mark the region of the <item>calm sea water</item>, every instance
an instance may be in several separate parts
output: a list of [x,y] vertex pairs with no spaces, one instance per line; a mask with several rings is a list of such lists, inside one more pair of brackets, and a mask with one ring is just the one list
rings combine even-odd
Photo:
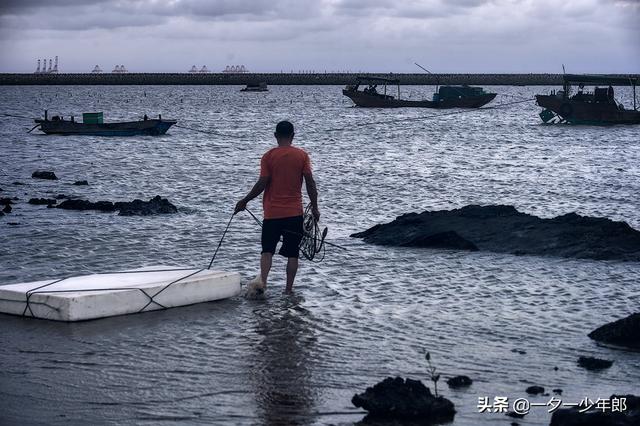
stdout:
[[[173,127],[166,136],[122,138],[64,137],[27,134],[31,121],[3,116],[0,124],[0,196],[19,197],[13,213],[0,219],[0,283],[6,284],[83,273],[155,265],[206,266],[236,202],[255,183],[261,154],[272,146],[274,123],[288,118],[298,127],[295,143],[310,152],[318,182],[323,223],[330,228],[329,239],[350,249],[345,252],[329,248],[322,264],[302,263],[293,297],[284,297],[284,261],[276,259],[267,301],[236,299],[157,312],[73,324],[57,323],[0,315],[0,424],[156,424],[161,423],[298,424],[353,423],[363,417],[349,402],[353,394],[392,374],[427,380],[423,351],[428,350],[443,378],[463,373],[475,380],[469,389],[454,392],[441,382],[439,390],[456,404],[455,425],[510,424],[504,414],[477,413],[478,397],[525,397],[525,388],[533,384],[562,389],[565,403],[640,390],[640,357],[635,353],[599,347],[585,335],[597,326],[640,310],[640,264],[370,246],[348,235],[407,212],[455,208],[470,204],[512,204],[522,211],[546,217],[572,212],[623,220],[640,229],[640,127],[542,126],[533,101],[500,109],[434,117],[442,112],[426,110],[371,110],[352,108],[338,87],[272,87],[269,93],[239,93],[239,87],[168,87],[0,87],[0,113],[33,117],[48,113],[78,116],[85,111],[104,111],[107,121],[159,115],[208,133]],[[157,217],[122,217],[112,214],[55,210],[26,204],[30,197],[50,197],[62,193],[97,200],[121,201],[162,195],[180,207],[180,214]],[[259,255],[259,229],[246,213],[235,219],[214,266],[240,271],[247,280],[256,274]],[[548,92],[552,88],[496,87],[498,104]],[[575,365],[580,354],[615,360],[613,367],[602,372],[588,372]],[[539,406],[520,424],[545,425],[551,416]],[[56,171],[59,181],[34,180],[29,177],[36,168]],[[407,97],[427,96],[431,89],[406,88]],[[629,107],[631,93],[619,88],[618,97]],[[79,188],[71,183],[85,178],[91,185]],[[257,213],[261,211],[258,199],[249,206]]]

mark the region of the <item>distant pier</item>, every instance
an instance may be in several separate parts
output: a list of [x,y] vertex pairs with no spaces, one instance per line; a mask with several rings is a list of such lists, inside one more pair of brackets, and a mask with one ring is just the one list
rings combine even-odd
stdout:
[[[16,73],[1,73],[0,78],[0,85],[245,85],[250,83],[265,82],[269,85],[342,85],[353,84],[358,76],[382,76],[400,80],[400,84],[406,85],[465,84],[472,85],[562,85],[562,74],[463,74],[381,73],[240,73],[236,74],[224,73],[72,73],[46,74]],[[627,77],[640,77],[640,75],[613,74],[606,76]]]

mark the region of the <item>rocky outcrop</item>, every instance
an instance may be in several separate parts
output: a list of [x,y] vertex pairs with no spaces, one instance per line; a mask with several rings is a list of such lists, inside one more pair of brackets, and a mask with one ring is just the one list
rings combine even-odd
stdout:
[[83,211],[90,210],[94,210],[104,212],[112,212],[119,211],[119,215],[124,216],[142,216],[162,214],[171,214],[177,212],[177,207],[162,197],[157,196],[147,201],[136,199],[130,202],[120,202],[102,201],[94,202],[78,199],[68,199],[60,203],[57,208],[69,210],[79,210]]
[[6,204],[2,210],[1,211],[6,214],[11,213],[13,209],[12,208],[10,204]]
[[73,185],[80,186],[84,186],[88,185],[88,181],[86,180],[85,180],[74,181]]
[[588,334],[590,338],[600,342],[632,348],[640,349],[640,311],[622,319],[606,324],[594,330]]
[[577,362],[578,366],[579,366],[588,370],[599,370],[608,368],[612,366],[613,361],[592,357],[580,356]]
[[439,422],[452,420],[455,414],[454,404],[446,398],[434,396],[426,386],[419,380],[403,379],[399,377],[394,378],[390,377],[368,389],[363,393],[354,395],[351,402],[357,407],[361,407],[369,413],[365,420],[387,419],[402,420],[409,420],[425,422]]
[[31,198],[28,202],[29,204],[36,205],[52,205],[57,203],[57,200],[53,199],[39,198]]
[[535,385],[533,385],[526,388],[526,393],[532,395],[544,394],[546,392],[545,391],[544,387]]
[[[640,397],[632,395],[612,395],[609,399],[607,404],[608,410],[598,409],[597,404],[586,412],[579,412],[586,407],[575,407],[557,410],[553,414],[551,419],[550,426],[635,426],[640,425]],[[617,405],[621,403],[623,397],[625,409],[621,411],[615,411],[611,408],[617,399]],[[622,408],[621,404],[618,408]]]
[[58,178],[53,171],[36,171],[32,173],[32,178],[37,179],[54,180],[58,180]]
[[0,205],[7,205],[14,204],[12,199],[8,197],[3,197],[5,198],[0,198]]
[[69,210],[79,210],[83,211],[88,210],[95,210],[103,212],[114,212],[116,209],[114,203],[109,201],[105,201],[91,202],[86,200],[74,199],[69,199],[60,203],[57,208]]
[[168,214],[177,213],[177,207],[171,203],[166,199],[157,196],[146,202],[138,199],[131,202],[125,203],[116,203],[116,208],[120,210],[119,215],[124,216],[143,216],[161,214]]
[[461,375],[450,378],[446,381],[449,387],[454,388],[459,388],[466,387],[470,386],[473,382],[472,379],[467,376],[463,375]]
[[632,228],[624,222],[618,222],[605,218],[587,217],[572,213],[550,219],[544,219],[517,211],[514,207],[501,205],[487,206],[470,205],[459,209],[407,214],[398,217],[390,223],[375,226],[363,232],[353,234],[352,237],[362,238],[369,243],[385,245],[442,248],[469,250],[479,250],[520,255],[539,255],[604,260],[621,260],[640,261],[640,232]]

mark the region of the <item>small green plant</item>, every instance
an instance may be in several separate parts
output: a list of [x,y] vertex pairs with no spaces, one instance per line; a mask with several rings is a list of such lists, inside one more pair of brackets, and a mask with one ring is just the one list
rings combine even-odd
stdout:
[[436,374],[436,367],[433,366],[430,361],[431,357],[429,352],[426,352],[425,357],[426,360],[428,364],[428,368],[427,369],[430,375],[430,379],[434,384],[434,388],[435,396],[438,397],[437,382],[438,382],[440,378],[440,374]]

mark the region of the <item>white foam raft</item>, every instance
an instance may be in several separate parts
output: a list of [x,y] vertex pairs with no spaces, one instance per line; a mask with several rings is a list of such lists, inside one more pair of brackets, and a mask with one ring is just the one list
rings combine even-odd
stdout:
[[127,271],[79,276],[64,279],[59,281],[55,279],[0,286],[0,312],[10,314],[60,321],[79,321],[156,310],[224,299],[238,295],[241,289],[239,273],[199,269],[184,269],[162,266],[154,266]]

